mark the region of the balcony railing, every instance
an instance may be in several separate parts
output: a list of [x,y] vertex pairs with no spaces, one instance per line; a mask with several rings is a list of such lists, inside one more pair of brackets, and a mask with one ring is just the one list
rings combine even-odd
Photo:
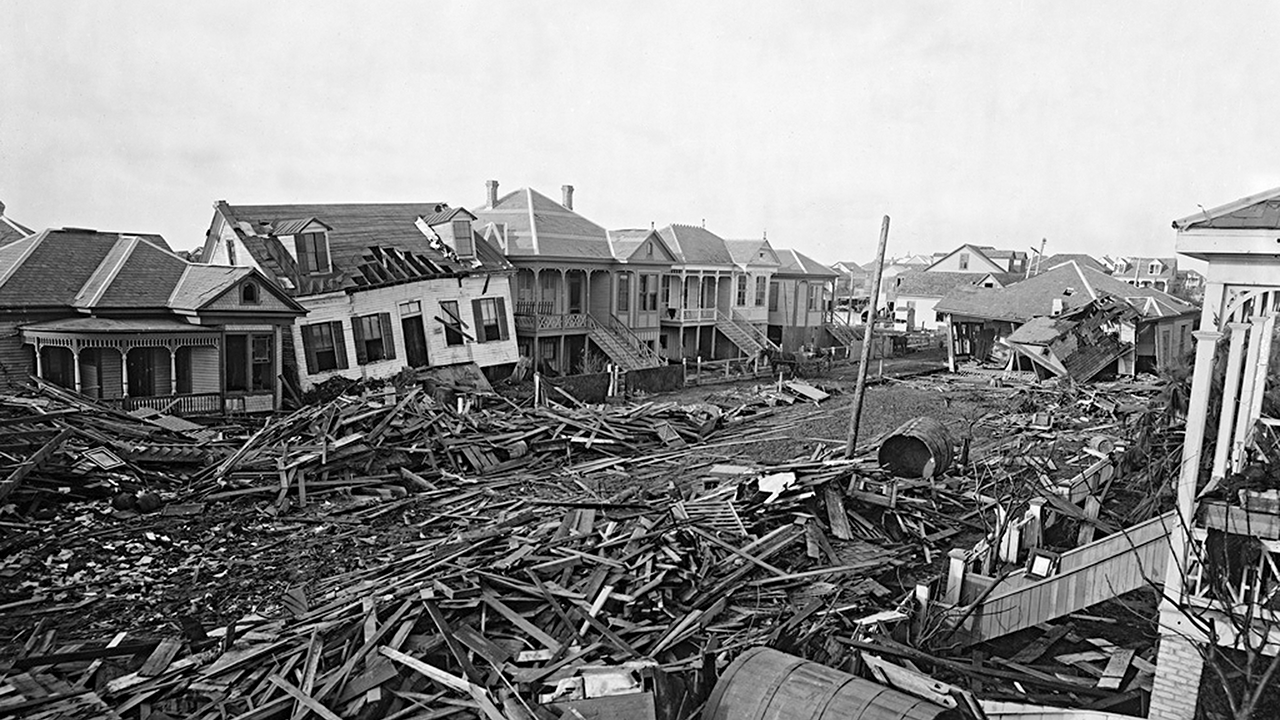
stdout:
[[535,332],[553,330],[559,330],[588,329],[588,316],[584,313],[575,313],[571,314],[515,314],[515,324],[518,332]]
[[103,399],[103,402],[126,411],[130,411],[145,407],[169,414],[181,415],[218,414],[223,413],[222,396],[218,393],[197,393],[162,396],[147,396]]
[[695,322],[715,322],[718,311],[714,308],[677,308],[667,307],[662,315],[662,320],[669,322],[694,323]]

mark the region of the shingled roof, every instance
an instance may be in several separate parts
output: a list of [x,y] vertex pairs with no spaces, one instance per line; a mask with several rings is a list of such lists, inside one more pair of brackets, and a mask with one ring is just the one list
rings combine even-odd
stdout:
[[[74,309],[84,313],[189,310],[198,310],[247,276],[259,274],[251,268],[216,268],[212,266],[196,266],[147,238],[131,235],[76,229],[46,230],[0,248],[0,308],[43,308]],[[201,291],[195,295],[182,291],[190,276],[208,277],[199,283]],[[286,299],[286,303],[299,313],[302,309]],[[194,298],[204,298],[204,302],[195,303]]]
[[693,265],[733,265],[733,257],[724,239],[702,227],[682,224],[671,224],[658,231],[660,235],[682,263]]
[[777,272],[780,275],[797,275],[814,276],[832,279],[841,277],[839,273],[796,250],[788,248],[780,248],[775,251],[781,264]]
[[1159,317],[1179,315],[1194,311],[1195,307],[1159,290],[1131,286],[1104,273],[1070,262],[1005,288],[958,287],[940,299],[934,310],[964,316],[1023,323],[1034,317],[1053,315],[1054,300],[1059,298],[1064,309],[1079,307],[1105,295],[1125,300],[1145,317]]
[[472,212],[481,222],[494,224],[498,236],[505,239],[505,254],[510,257],[526,256],[565,259],[590,259],[609,260],[614,257],[609,245],[608,234],[605,228],[531,188],[523,188],[502,196],[492,207],[477,208]]
[[[233,205],[220,200],[214,208],[234,230],[255,262],[295,296],[381,285],[417,279],[460,276],[478,272],[506,271],[511,267],[498,251],[473,230],[475,259],[459,258],[440,241],[429,237],[418,226],[420,218],[428,226],[441,225],[457,217],[474,218],[468,211],[441,203],[366,203]],[[301,231],[314,221],[327,228],[331,272],[300,275],[295,258],[280,239]]]
[[14,220],[5,214],[5,206],[0,202],[0,248],[11,243],[33,234],[32,230]]
[[895,291],[898,297],[908,297],[941,298],[956,288],[963,286],[973,286],[986,276],[981,274],[965,272],[933,271],[916,270],[903,273],[891,279],[896,285]]

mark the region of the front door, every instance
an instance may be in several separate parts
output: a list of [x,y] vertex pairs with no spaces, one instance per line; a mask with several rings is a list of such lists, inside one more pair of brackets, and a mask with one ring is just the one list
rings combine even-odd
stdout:
[[157,395],[156,382],[156,375],[158,356],[162,349],[142,347],[129,350],[126,358],[128,377],[128,392],[131,397],[147,397]]
[[429,364],[425,331],[421,315],[402,317],[402,328],[407,362],[410,367],[424,367]]

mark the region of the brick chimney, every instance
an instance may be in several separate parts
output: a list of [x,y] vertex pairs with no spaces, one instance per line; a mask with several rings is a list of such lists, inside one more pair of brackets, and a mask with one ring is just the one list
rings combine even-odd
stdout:
[[499,184],[497,180],[486,180],[487,198],[487,207],[491,209],[496,206],[498,195],[498,188]]
[[573,195],[574,189],[572,185],[567,185],[562,185],[562,205],[568,209],[573,211]]

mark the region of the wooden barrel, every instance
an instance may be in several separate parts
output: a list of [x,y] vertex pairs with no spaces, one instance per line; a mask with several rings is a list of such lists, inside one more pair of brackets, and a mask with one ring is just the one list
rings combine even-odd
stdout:
[[849,674],[768,648],[758,647],[744,652],[727,668],[718,681],[702,713],[703,720],[961,720],[958,712]]
[[919,417],[905,423],[885,438],[878,449],[878,462],[897,476],[911,478],[940,476],[952,465],[954,442],[947,428],[938,420],[928,417]]

